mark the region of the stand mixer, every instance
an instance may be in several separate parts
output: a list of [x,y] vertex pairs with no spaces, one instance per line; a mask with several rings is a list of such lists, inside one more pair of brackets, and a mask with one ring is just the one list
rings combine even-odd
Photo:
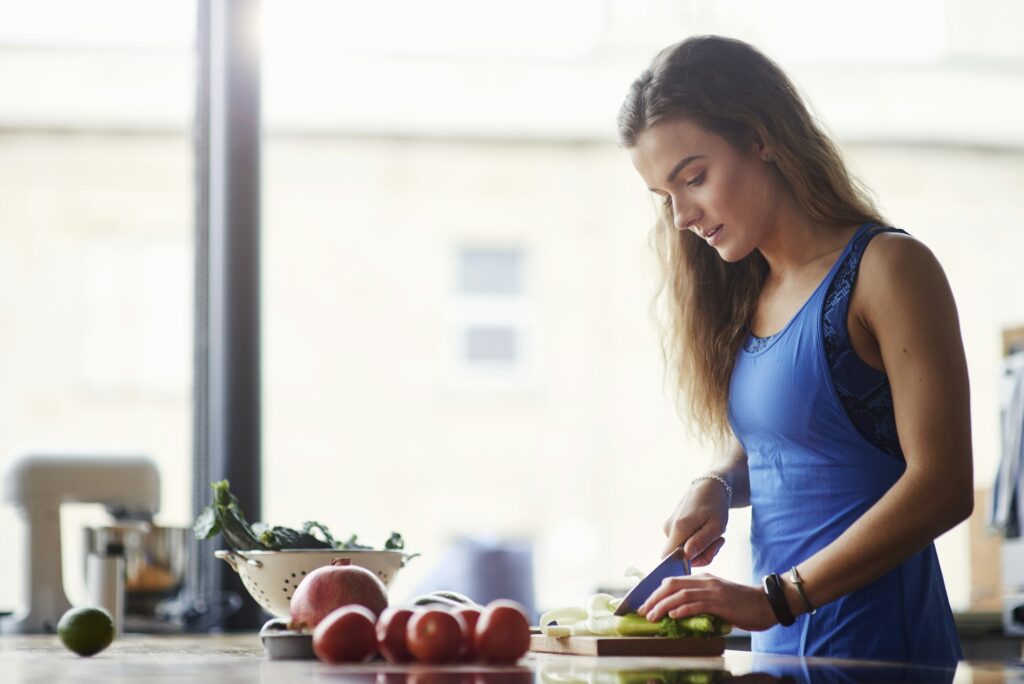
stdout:
[[3,483],[2,500],[15,506],[27,524],[26,547],[23,551],[23,566],[28,605],[13,616],[0,620],[0,633],[35,633],[54,632],[60,618],[71,606],[65,594],[63,581],[60,506],[65,503],[101,503],[116,520],[150,522],[160,505],[159,473],[153,461],[143,456],[120,456],[62,453],[26,453],[14,458],[6,470]]

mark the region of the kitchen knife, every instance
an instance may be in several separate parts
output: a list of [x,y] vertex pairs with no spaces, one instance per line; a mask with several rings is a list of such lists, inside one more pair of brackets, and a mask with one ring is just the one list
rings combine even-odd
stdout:
[[638,583],[624,598],[613,614],[618,615],[623,615],[634,612],[651,596],[665,578],[690,574],[691,570],[689,561],[685,559],[682,547],[675,550]]

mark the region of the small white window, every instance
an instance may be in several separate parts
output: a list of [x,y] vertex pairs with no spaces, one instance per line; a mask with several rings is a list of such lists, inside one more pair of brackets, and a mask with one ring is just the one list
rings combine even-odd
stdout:
[[466,351],[467,361],[473,364],[489,363],[514,363],[517,357],[517,332],[515,328],[508,326],[473,326],[466,329]]
[[460,260],[460,292],[466,295],[477,295],[516,296],[522,293],[522,266],[523,256],[521,250],[515,249],[463,249]]
[[495,247],[463,246],[456,250],[452,319],[450,379],[455,388],[471,390],[509,390],[521,388],[528,384],[533,359],[525,250],[519,247]]

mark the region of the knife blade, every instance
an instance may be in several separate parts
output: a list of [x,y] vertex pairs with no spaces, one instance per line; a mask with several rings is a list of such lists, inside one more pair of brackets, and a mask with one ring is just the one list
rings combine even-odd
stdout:
[[675,576],[687,575],[691,573],[690,563],[685,557],[681,546],[663,560],[631,590],[626,595],[619,606],[614,612],[615,615],[623,615],[634,612],[640,607],[661,584],[664,579]]

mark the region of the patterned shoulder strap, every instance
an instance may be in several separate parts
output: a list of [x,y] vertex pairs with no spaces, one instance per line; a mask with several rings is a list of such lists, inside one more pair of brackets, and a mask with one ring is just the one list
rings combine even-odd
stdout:
[[846,323],[851,295],[859,269],[859,265],[867,246],[875,236],[888,232],[908,233],[904,230],[887,226],[875,225],[870,227],[858,236],[829,286],[823,308],[823,330],[827,355],[831,357],[842,351],[852,349]]

